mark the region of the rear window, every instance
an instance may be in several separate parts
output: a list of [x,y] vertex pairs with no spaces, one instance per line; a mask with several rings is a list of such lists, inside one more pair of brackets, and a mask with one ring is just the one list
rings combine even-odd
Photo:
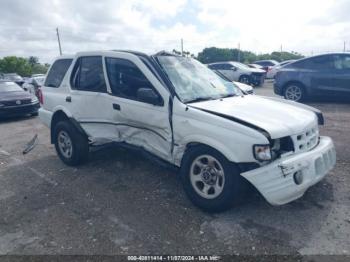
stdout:
[[68,69],[72,62],[72,59],[59,59],[61,60],[56,60],[52,66],[46,78],[45,84],[44,85],[48,87],[52,87],[57,88],[59,87]]

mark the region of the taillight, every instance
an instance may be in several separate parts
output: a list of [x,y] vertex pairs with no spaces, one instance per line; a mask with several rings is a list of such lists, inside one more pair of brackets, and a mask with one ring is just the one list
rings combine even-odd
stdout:
[[38,91],[38,98],[41,105],[45,104],[44,103],[43,98],[43,94],[41,89],[39,86]]

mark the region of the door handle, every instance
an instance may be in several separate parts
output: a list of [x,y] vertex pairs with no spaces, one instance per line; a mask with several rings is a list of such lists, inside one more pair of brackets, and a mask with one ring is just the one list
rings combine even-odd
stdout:
[[65,100],[67,101],[65,102],[71,102],[72,100],[71,96],[67,96]]
[[113,109],[116,110],[120,111],[121,109],[120,105],[118,104],[113,103]]

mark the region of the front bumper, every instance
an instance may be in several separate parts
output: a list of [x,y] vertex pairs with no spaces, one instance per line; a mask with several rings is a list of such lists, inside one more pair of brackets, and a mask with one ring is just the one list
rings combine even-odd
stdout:
[[[275,161],[267,165],[241,174],[244,177],[254,185],[270,204],[275,205],[282,205],[297,199],[303,195],[307,189],[324,178],[327,173],[335,166],[336,160],[336,152],[331,138],[327,137],[320,137],[319,144],[312,150],[307,152],[289,156]],[[302,183],[298,185],[294,179],[294,174],[298,173],[302,175]]]
[[35,103],[27,104],[15,106],[0,107],[0,117],[5,117],[18,116],[22,115],[33,114],[38,113],[40,106],[39,102]]

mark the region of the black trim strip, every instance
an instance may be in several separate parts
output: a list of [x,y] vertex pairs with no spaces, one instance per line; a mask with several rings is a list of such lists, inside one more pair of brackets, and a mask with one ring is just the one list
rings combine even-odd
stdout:
[[167,139],[156,131],[153,130],[145,127],[141,127],[128,124],[124,123],[117,123],[105,121],[79,121],[80,124],[106,124],[118,126],[127,126],[135,128],[140,129],[146,130],[152,132],[160,137],[165,141],[169,141]]
[[262,133],[268,140],[271,140],[271,136],[270,135],[266,130],[259,127],[255,125],[240,119],[232,116],[230,116],[223,114],[200,108],[192,106],[186,105],[189,107],[197,109],[211,114],[216,115],[223,118],[233,121],[248,127],[258,131]]

